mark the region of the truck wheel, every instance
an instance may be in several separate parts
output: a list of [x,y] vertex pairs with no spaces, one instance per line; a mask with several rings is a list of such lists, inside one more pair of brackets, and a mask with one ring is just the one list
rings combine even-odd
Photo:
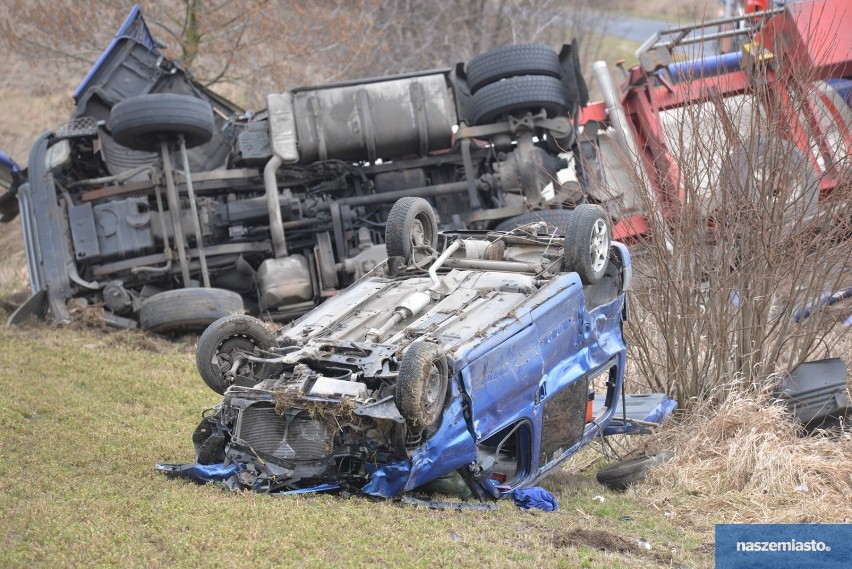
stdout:
[[536,111],[543,109],[551,116],[563,115],[566,110],[566,102],[563,85],[560,79],[541,75],[527,75],[508,78],[483,87],[472,96],[472,112],[474,123],[479,125],[493,122],[500,117],[519,111]]
[[596,478],[599,483],[613,490],[622,491],[632,484],[639,482],[644,479],[652,468],[669,461],[673,458],[672,452],[664,451],[651,456],[643,456],[627,460],[614,462],[597,472]]
[[408,263],[413,253],[415,246],[428,246],[434,249],[437,245],[438,230],[436,216],[431,206],[425,199],[416,197],[405,197],[396,202],[389,213],[385,231],[385,238],[388,257],[402,257]]
[[448,382],[448,367],[446,358],[438,345],[420,340],[411,344],[401,360],[395,393],[396,404],[402,416],[410,426],[424,429],[433,426],[439,418],[445,402]]
[[560,78],[561,69],[557,53],[548,46],[539,44],[526,44],[501,47],[475,56],[466,65],[467,82],[472,93],[476,93],[480,88],[506,78],[522,75],[542,75]]
[[110,116],[110,127],[112,135],[116,142],[131,149],[150,151],[159,151],[161,139],[183,135],[188,148],[196,147],[209,141],[212,137],[215,127],[212,108],[208,102],[191,96],[172,94],[147,94],[126,99],[113,106]]
[[584,285],[596,284],[601,280],[607,269],[611,237],[611,226],[605,210],[598,205],[582,204],[573,210],[565,238],[563,250],[566,270],[577,272]]
[[143,330],[158,333],[182,331],[202,330],[221,317],[244,312],[244,304],[241,296],[235,292],[216,288],[187,288],[167,291],[152,296],[142,301],[139,314],[140,326]]
[[557,235],[565,235],[569,224],[573,214],[572,210],[542,210],[520,215],[502,222],[495,227],[496,231],[510,231],[518,227],[536,222],[542,221],[549,225],[557,228]]
[[[198,340],[196,352],[196,364],[202,379],[216,393],[223,394],[231,384],[230,378],[226,378],[226,373],[230,371],[235,356],[242,354],[254,354],[257,349],[268,351],[277,345],[275,336],[259,319],[245,315],[231,315],[217,320],[208,327]],[[236,372],[237,384],[250,387],[267,376],[275,365],[252,362],[244,362]]]

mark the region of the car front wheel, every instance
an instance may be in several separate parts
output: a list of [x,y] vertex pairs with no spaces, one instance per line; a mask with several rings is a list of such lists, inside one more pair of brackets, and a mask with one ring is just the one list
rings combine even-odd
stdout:
[[[196,363],[200,374],[205,383],[216,393],[223,394],[232,383],[250,387],[267,376],[271,370],[269,364],[247,361],[245,355],[257,355],[256,351],[270,351],[276,344],[275,336],[260,319],[245,315],[232,315],[216,321],[207,328],[198,340],[196,352]],[[232,376],[231,371],[236,362],[238,365]]]
[[405,420],[412,427],[426,429],[437,423],[445,402],[448,383],[448,370],[447,359],[437,344],[420,340],[412,343],[406,352],[400,364],[395,396],[398,409]]

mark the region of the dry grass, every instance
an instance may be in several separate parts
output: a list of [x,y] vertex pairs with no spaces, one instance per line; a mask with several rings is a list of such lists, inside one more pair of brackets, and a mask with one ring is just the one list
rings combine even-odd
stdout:
[[673,461],[655,470],[649,482],[634,492],[647,498],[652,505],[677,504],[680,515],[699,525],[718,523],[803,523],[852,522],[852,504],[846,499],[852,492],[852,431],[832,432],[806,437],[788,417],[783,407],[764,398],[751,398],[734,394],[717,409],[695,408],[681,422],[666,429],[649,441],[654,447],[673,449],[676,453]]
[[16,300],[29,291],[29,284],[25,257],[23,249],[20,220],[16,219],[8,224],[0,224],[0,304],[6,299]]

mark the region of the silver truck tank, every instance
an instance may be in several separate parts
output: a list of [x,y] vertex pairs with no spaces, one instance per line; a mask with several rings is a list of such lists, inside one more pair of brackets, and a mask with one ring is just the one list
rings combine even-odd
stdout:
[[387,160],[402,156],[413,155],[425,156],[431,151],[447,148],[451,145],[452,129],[457,122],[454,98],[445,73],[432,73],[416,76],[382,79],[367,83],[334,85],[293,91],[293,109],[301,164],[330,159],[373,162],[379,159]]

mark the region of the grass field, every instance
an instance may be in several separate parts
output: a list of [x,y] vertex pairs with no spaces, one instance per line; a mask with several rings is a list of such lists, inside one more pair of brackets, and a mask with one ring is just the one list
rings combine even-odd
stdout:
[[[173,343],[134,332],[37,326],[21,329],[0,329],[0,386],[5,394],[0,409],[0,480],[0,567],[120,566],[125,567],[232,567],[249,561],[254,568],[284,564],[309,567],[332,566],[621,567],[678,566],[685,561],[689,567],[711,566],[710,528],[678,527],[677,518],[647,507],[650,500],[607,492],[587,473],[566,470],[549,479],[546,485],[558,498],[562,507],[553,513],[519,511],[511,502],[500,502],[498,511],[436,511],[384,501],[326,496],[282,497],[229,492],[166,478],[153,470],[156,462],[191,462],[194,458],[190,436],[204,407],[217,403],[217,396],[205,387],[195,371],[193,337]],[[648,552],[635,545],[638,538],[647,539],[654,548]],[[592,452],[577,464],[595,460]]]
[[[694,411],[653,438],[631,443],[675,450],[675,460],[654,473],[647,483],[621,495],[606,491],[593,478],[602,460],[596,444],[543,483],[560,500],[560,510],[550,513],[520,511],[510,502],[501,502],[497,511],[436,511],[385,501],[327,496],[277,497],[205,487],[165,478],[153,469],[157,462],[192,462],[194,456],[190,437],[202,410],[220,399],[201,382],[194,365],[194,336],[172,342],[135,332],[106,329],[85,323],[65,328],[43,324],[14,329],[0,328],[0,481],[0,567],[214,567],[294,565],[300,567],[445,567],[712,567],[714,522],[852,522],[852,434],[805,439],[780,412],[759,401],[736,401],[716,414]],[[29,76],[22,67],[0,89],[0,105],[13,120],[0,127],[0,147],[24,165],[33,136],[69,116],[71,83],[23,87],[18,81]],[[19,222],[0,227],[0,323],[28,293]],[[613,62],[620,57],[630,58],[638,43],[603,37],[597,57]],[[652,543],[651,551],[637,547],[639,538]],[[852,352],[852,340],[846,340],[845,356]]]

